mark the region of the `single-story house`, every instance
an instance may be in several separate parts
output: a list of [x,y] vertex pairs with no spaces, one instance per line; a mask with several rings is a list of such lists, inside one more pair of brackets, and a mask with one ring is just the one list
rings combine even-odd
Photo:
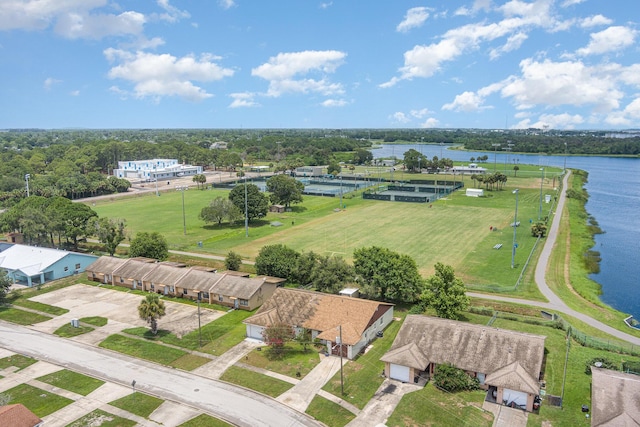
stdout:
[[591,406],[591,427],[623,427],[640,426],[640,376],[596,367],[592,367]]
[[544,344],[547,337],[421,315],[408,315],[398,333],[390,349],[381,359],[385,364],[385,375],[390,378],[405,382],[414,382],[421,376],[429,376],[433,374],[436,365],[447,363],[465,371],[470,375],[478,379],[481,387],[489,391],[491,397],[498,403],[520,407],[529,411],[533,411],[535,398],[539,395],[539,383],[544,355]]
[[161,262],[146,258],[138,258],[124,259],[104,256],[100,258],[87,268],[89,280],[165,295],[187,298],[194,300],[200,298],[207,302],[247,310],[253,310],[257,308],[272,295],[275,289],[284,279],[266,276],[251,278],[246,273],[230,272],[223,272],[219,273],[214,269],[199,266],[189,267],[179,263]]
[[[312,339],[319,339],[326,345],[328,354],[341,354],[350,359],[355,358],[393,319],[393,304],[290,288],[277,288],[273,294],[254,315],[245,320],[247,337],[263,340],[263,331],[272,325],[283,324],[291,326],[297,335],[305,329],[310,330]],[[342,343],[339,342],[342,335]]]
[[0,406],[0,426],[15,427],[39,427],[43,425],[43,421],[37,416],[22,404],[11,404],[3,406]]
[[14,283],[23,284],[29,287],[73,275],[82,272],[98,258],[97,256],[55,249],[16,244],[0,252],[0,269],[5,270],[9,278]]

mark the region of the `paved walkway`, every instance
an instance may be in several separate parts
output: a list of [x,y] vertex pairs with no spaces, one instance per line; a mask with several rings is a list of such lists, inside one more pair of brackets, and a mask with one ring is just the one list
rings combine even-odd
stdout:
[[220,356],[202,366],[199,367],[192,371],[193,373],[214,379],[219,379],[227,369],[233,365],[254,349],[265,344],[254,340],[246,339],[230,349]]
[[[277,397],[277,400],[301,412],[305,412],[307,408],[315,396],[320,390],[340,369],[340,357],[327,356],[319,353],[321,360],[318,365],[293,387],[284,393]],[[347,359],[343,359],[343,367]]]
[[406,383],[401,383],[395,380],[385,379],[373,397],[367,404],[357,417],[347,424],[347,427],[368,427],[381,425],[385,425],[388,418],[394,411],[399,402],[406,393],[417,391],[423,388],[422,386]]

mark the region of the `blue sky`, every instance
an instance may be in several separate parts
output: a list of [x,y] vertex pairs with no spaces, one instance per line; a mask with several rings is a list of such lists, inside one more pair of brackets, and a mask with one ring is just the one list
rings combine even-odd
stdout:
[[639,18],[629,7],[638,0],[471,0],[467,1],[245,0],[0,0],[0,128],[489,128],[622,129],[640,127],[640,71]]

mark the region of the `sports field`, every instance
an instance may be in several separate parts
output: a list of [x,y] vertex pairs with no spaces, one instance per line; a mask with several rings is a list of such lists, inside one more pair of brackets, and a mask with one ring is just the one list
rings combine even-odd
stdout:
[[[511,177],[505,188],[499,191],[485,191],[486,197],[480,198],[466,197],[463,189],[433,203],[404,203],[363,200],[358,192],[343,198],[345,209],[339,210],[339,198],[304,196],[304,203],[294,206],[292,211],[280,214],[269,213],[265,219],[249,224],[249,238],[245,237],[244,222],[233,225],[206,225],[197,217],[201,209],[217,196],[227,197],[226,190],[191,190],[184,193],[185,219],[188,234],[183,235],[182,192],[167,192],[160,196],[150,195],[97,202],[93,208],[100,216],[125,218],[132,238],[137,231],[158,231],[167,237],[171,249],[206,252],[225,256],[231,249],[247,259],[253,259],[264,245],[282,243],[298,251],[313,251],[324,255],[332,254],[350,260],[354,249],[374,245],[386,247],[414,258],[423,276],[430,276],[436,261],[452,265],[459,276],[468,284],[492,285],[505,290],[515,283],[536,239],[531,237],[529,220],[538,220],[540,194],[540,179]],[[512,191],[518,186],[518,220],[522,225],[516,229],[517,248],[515,258],[516,268],[511,268],[513,229],[510,225],[514,219],[516,200]],[[549,179],[543,183],[543,194],[556,194]],[[543,217],[547,215],[551,206],[542,202]],[[270,226],[273,221],[281,222],[281,227]],[[468,178],[464,185],[474,186]],[[496,244],[502,244],[501,249],[493,249]],[[526,283],[520,292],[527,292]]]

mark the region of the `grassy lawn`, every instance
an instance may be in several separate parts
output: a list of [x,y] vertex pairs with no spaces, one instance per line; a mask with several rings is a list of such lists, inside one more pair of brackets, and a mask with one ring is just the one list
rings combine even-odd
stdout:
[[270,359],[267,354],[266,348],[262,348],[259,352],[257,348],[247,355],[243,362],[244,363],[288,376],[294,378],[303,378],[321,361],[317,350],[312,347],[305,353],[301,346],[296,343],[291,343],[285,346],[283,359]]
[[84,334],[93,331],[94,329],[93,327],[80,325],[76,328],[69,324],[65,324],[56,330],[54,334],[64,338],[68,338]]
[[333,402],[318,395],[316,395],[311,402],[306,411],[306,413],[330,427],[343,427],[356,417],[355,415],[341,406]]
[[227,382],[245,387],[261,393],[275,398],[292,387],[293,385],[284,381],[245,369],[234,366],[231,366],[222,376],[220,379]]
[[66,427],[132,427],[136,425],[136,422],[131,420],[125,419],[98,409],[67,425]]
[[190,354],[185,354],[185,355],[173,361],[171,364],[172,367],[180,369],[187,371],[191,371],[211,361],[212,360],[201,356]]
[[192,350],[196,350],[216,355],[221,355],[229,349],[244,340],[246,332],[246,328],[242,321],[254,313],[241,310],[235,310],[207,324],[202,326],[202,342],[203,346],[199,348],[199,331],[195,330],[179,338],[176,335],[165,330],[160,330],[157,335],[153,335],[148,328],[140,327],[127,329],[122,332],[153,341],[158,341]]
[[173,363],[187,354],[187,352],[158,344],[137,339],[131,338],[116,334],[108,337],[98,345],[101,347],[116,351],[131,356],[147,360],[165,365],[173,366]]
[[[344,397],[341,394],[340,371],[322,388],[325,390],[353,404],[361,409],[368,403],[384,380],[381,374],[384,368],[384,363],[379,360],[389,349],[401,325],[402,321],[393,321],[384,332],[384,338],[378,338],[371,343],[372,347],[367,353],[360,356],[356,359],[348,362],[344,367],[343,371],[344,379]],[[404,314],[396,311],[393,313],[397,316]]]
[[57,316],[67,313],[70,310],[30,300],[28,299],[20,298],[13,301],[12,304],[18,306]]
[[113,406],[124,410],[144,418],[148,418],[150,414],[154,412],[164,401],[161,399],[139,392],[135,392],[133,393],[111,402],[109,404]]
[[104,384],[105,382],[91,377],[64,369],[38,378],[39,381],[85,396],[89,394]]
[[9,367],[15,367],[19,370],[23,369],[37,362],[37,360],[23,355],[18,354],[14,354],[14,355],[3,358],[0,359],[0,369],[5,369]]
[[482,391],[451,393],[441,391],[429,383],[422,390],[405,394],[386,424],[390,427],[417,426],[437,426],[454,425],[475,426],[480,427],[484,426],[488,427],[492,425],[494,417],[492,413],[486,412],[481,408],[486,392]]
[[89,324],[93,326],[100,327],[104,326],[108,323],[108,319],[104,317],[96,316],[92,316],[94,317],[87,317],[81,318],[80,317],[79,322]]
[[10,307],[0,307],[0,319],[3,320],[21,325],[29,325],[51,320],[51,317]]
[[60,396],[26,384],[21,384],[2,393],[11,397],[10,404],[21,403],[39,417],[44,417],[74,402],[64,397]]
[[216,418],[210,416],[206,414],[202,414],[184,423],[179,425],[179,427],[232,427],[232,425],[225,422]]

